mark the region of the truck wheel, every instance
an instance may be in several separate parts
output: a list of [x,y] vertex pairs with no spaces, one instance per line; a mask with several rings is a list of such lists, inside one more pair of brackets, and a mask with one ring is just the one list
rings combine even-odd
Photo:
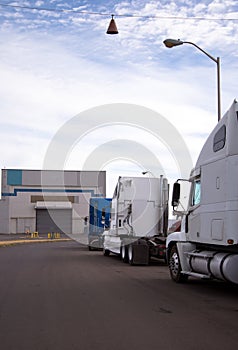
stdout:
[[128,250],[126,245],[125,247],[124,243],[121,248],[121,257],[123,262],[126,263],[128,262]]
[[133,246],[131,243],[128,247],[128,260],[130,265],[134,265]]
[[170,275],[173,281],[177,282],[178,283],[185,282],[188,278],[188,276],[181,273],[181,267],[179,259],[179,257],[176,245],[174,245],[171,250],[170,252],[169,259],[169,265]]
[[103,252],[104,256],[109,256],[110,254],[110,250],[106,249],[103,249]]
[[89,244],[88,249],[90,251],[92,251],[92,248]]

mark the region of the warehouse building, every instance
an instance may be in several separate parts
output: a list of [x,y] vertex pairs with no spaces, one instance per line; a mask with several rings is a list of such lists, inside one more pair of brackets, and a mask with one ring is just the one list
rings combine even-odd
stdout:
[[2,194],[0,202],[0,233],[10,233],[14,234],[19,233],[33,232],[44,233],[54,232],[65,233],[83,233],[88,226],[89,202],[91,197],[106,197],[106,171],[72,171],[38,170],[2,169]]

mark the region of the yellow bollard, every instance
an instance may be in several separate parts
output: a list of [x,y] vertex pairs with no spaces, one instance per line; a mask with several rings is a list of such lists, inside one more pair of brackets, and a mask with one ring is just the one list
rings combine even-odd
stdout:
[[38,232],[33,232],[30,234],[30,238],[39,238],[39,236]]

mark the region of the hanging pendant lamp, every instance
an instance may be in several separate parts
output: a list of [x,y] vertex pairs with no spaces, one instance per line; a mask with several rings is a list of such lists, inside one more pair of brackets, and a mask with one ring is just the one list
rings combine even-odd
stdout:
[[109,26],[106,33],[109,34],[118,34],[118,32],[117,27],[115,21],[113,17],[115,16],[113,15],[112,14],[112,18],[109,24]]

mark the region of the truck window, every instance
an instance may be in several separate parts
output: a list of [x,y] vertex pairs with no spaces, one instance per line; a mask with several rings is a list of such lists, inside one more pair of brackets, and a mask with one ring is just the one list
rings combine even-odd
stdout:
[[200,203],[201,191],[201,184],[200,180],[196,180],[194,183],[193,190],[192,205],[194,206],[199,204]]
[[226,127],[224,124],[217,132],[214,137],[213,144],[213,151],[216,152],[220,150],[225,146],[226,136]]

